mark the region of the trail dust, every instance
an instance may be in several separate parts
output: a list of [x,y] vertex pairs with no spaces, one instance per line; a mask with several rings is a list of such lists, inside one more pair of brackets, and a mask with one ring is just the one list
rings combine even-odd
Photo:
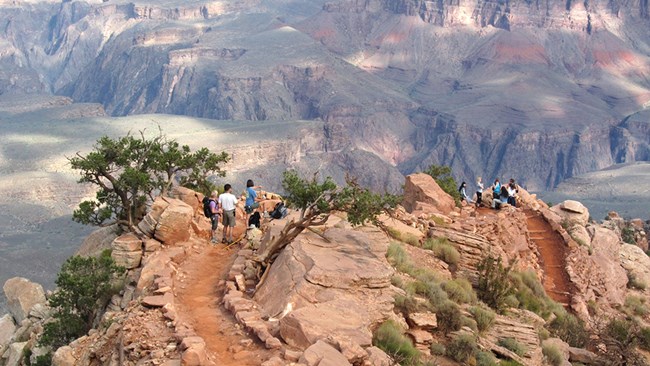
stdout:
[[540,263],[545,275],[543,281],[543,285],[546,292],[554,301],[558,302],[567,307],[571,304],[571,297],[573,286],[566,271],[566,263],[567,249],[561,237],[541,215],[529,209],[523,210],[526,215],[528,230],[530,234],[530,239],[537,245],[540,255]]
[[209,358],[215,364],[221,366],[256,366],[260,364],[271,356],[270,352],[255,338],[248,335],[241,327],[227,310],[223,308],[222,302],[227,274],[235,258],[239,245],[235,245],[228,250],[223,244],[213,245],[208,244],[199,246],[197,250],[192,250],[190,255],[182,264],[179,272],[184,274],[183,282],[176,283],[177,293],[178,314],[179,318],[191,325],[197,335],[205,340]]

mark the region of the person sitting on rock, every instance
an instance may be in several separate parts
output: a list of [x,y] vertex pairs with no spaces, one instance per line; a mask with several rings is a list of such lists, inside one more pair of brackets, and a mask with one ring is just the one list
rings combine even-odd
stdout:
[[508,190],[507,185],[502,185],[500,191],[500,199],[503,204],[508,203],[509,194]]
[[496,209],[500,209],[500,205],[501,201],[500,200],[501,186],[500,182],[498,178],[496,178],[493,185],[492,186],[492,208]]
[[461,198],[461,199],[465,200],[468,204],[473,204],[474,202],[472,199],[467,196],[466,191],[466,183],[464,180],[459,187],[459,191]]
[[516,207],[516,196],[518,192],[518,188],[516,184],[514,179],[511,178],[509,183],[507,186],[508,194],[509,194],[507,202],[514,207]]

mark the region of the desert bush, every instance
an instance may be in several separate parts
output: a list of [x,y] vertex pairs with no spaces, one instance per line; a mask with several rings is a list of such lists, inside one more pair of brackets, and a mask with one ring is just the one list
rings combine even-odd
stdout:
[[438,237],[440,238],[431,238],[427,239],[423,245],[423,248],[431,250],[436,257],[440,259],[446,263],[451,265],[455,265],[459,262],[460,258],[460,254],[453,244],[449,242],[447,238]]
[[584,347],[588,340],[588,334],[585,328],[584,321],[563,310],[557,313],[555,318],[549,324],[549,330],[553,336],[557,337],[563,340],[573,347]]
[[458,362],[462,363],[466,363],[472,358],[477,351],[476,339],[473,335],[469,334],[459,334],[451,340],[451,341],[447,346],[447,356],[453,359]]
[[403,280],[400,276],[396,275],[393,275],[391,278],[391,284],[396,287],[403,289],[404,289],[406,285],[405,285]]
[[408,254],[404,249],[401,244],[395,242],[391,242],[389,246],[387,251],[386,256],[390,264],[395,267],[398,271],[409,274],[414,273],[415,267]]
[[479,306],[474,306],[469,308],[469,312],[473,315],[477,325],[477,327],[480,332],[484,332],[488,330],[494,323],[496,315],[492,310]]
[[525,366],[520,363],[514,360],[508,359],[506,360],[502,360],[499,362],[499,366]]
[[513,291],[513,287],[510,280],[509,275],[512,269],[512,265],[505,267],[503,266],[501,258],[495,258],[491,256],[486,256],[477,266],[479,276],[477,292],[478,297],[489,306],[501,312],[505,307],[506,299]]
[[431,354],[440,356],[445,354],[446,352],[446,348],[443,344],[437,343],[432,343],[430,347]]
[[526,271],[522,272],[512,272],[510,275],[515,291],[514,295],[517,300],[517,307],[531,311],[547,319],[551,313],[563,310],[562,306],[551,299],[545,292],[543,286],[534,271]]
[[494,356],[491,352],[479,351],[475,353],[476,365],[477,366],[497,366],[499,365],[496,360]]
[[626,297],[625,301],[624,306],[628,314],[632,315],[643,316],[647,315],[649,312],[646,302],[645,298],[637,296],[631,295]]
[[547,344],[542,346],[542,352],[547,363],[552,366],[561,366],[564,362],[564,358],[560,350],[554,345]]
[[461,317],[462,315],[460,309],[457,304],[451,301],[447,300],[437,308],[436,314],[438,323],[438,327],[442,332],[447,333],[461,329],[462,323]]
[[449,298],[459,304],[470,303],[476,302],[476,295],[472,287],[471,283],[467,280],[463,278],[458,278],[456,279],[450,280],[442,284],[442,286]]
[[628,272],[627,276],[628,278],[628,282],[627,287],[631,289],[635,289],[643,291],[647,288],[647,283],[640,279],[632,273]]
[[513,352],[518,355],[518,356],[523,357],[526,352],[527,351],[525,347],[519,343],[516,339],[512,338],[502,338],[498,340],[498,345],[499,345]]
[[434,222],[436,225],[437,226],[447,226],[447,224],[443,218],[435,215],[433,215],[429,217],[429,220]]
[[443,304],[448,301],[448,297],[446,293],[439,284],[431,280],[424,281],[419,279],[408,285],[408,291],[412,291],[427,298],[431,307],[437,309]]
[[119,274],[124,273],[124,268],[117,266],[111,256],[110,250],[106,250],[98,257],[88,257],[74,256],[67,259],[62,266],[55,282],[58,288],[48,300],[49,305],[53,310],[52,321],[45,324],[43,333],[39,341],[40,345],[49,346],[55,349],[66,344],[88,332],[103,310],[112,296],[118,292],[121,286],[116,286],[115,281]]
[[461,316],[461,327],[465,327],[469,328],[475,332],[479,331],[478,330],[478,328],[477,324],[475,320],[469,317],[462,315]]
[[373,344],[391,356],[395,361],[404,366],[417,365],[420,359],[420,354],[408,338],[402,332],[402,330],[398,324],[391,320],[385,322],[378,328],[373,337]]
[[460,194],[458,190],[458,185],[454,179],[451,174],[451,168],[447,166],[442,166],[432,165],[423,173],[425,173],[433,177],[433,178],[443,191],[450,195],[454,199],[456,206],[460,207],[460,203],[461,199]]
[[550,333],[547,329],[543,327],[539,327],[537,331],[538,336],[541,341],[542,339],[542,341],[547,339],[550,338]]
[[637,346],[642,347],[642,342],[641,336],[643,332],[636,320],[629,318],[616,318],[609,321],[604,328],[600,332],[600,338],[606,347],[606,351],[604,356],[608,364],[614,365],[647,366],[644,356],[637,351]]
[[402,237],[402,241],[408,244],[413,246],[420,247],[420,240],[416,235],[409,233],[403,233]]
[[632,244],[636,244],[635,238],[634,235],[634,229],[633,229],[629,227],[626,227],[622,229],[621,234],[622,239],[625,243]]
[[644,327],[640,328],[638,333],[639,339],[639,347],[647,351],[650,351],[650,327]]
[[416,299],[412,294],[407,293],[405,296],[399,295],[395,296],[395,300],[394,304],[396,309],[399,310],[402,314],[406,315],[423,311],[424,310],[428,310],[424,304]]

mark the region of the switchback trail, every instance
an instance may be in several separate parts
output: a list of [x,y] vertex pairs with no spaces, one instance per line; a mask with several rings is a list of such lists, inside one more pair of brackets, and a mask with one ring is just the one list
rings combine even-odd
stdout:
[[554,300],[560,303],[566,307],[571,304],[571,297],[573,286],[566,271],[566,261],[567,249],[561,237],[540,214],[529,209],[525,209],[524,212],[526,214],[528,230],[530,234],[530,239],[537,245],[540,256],[540,263],[544,273],[543,286],[547,294]]
[[176,282],[177,296],[176,300],[179,318],[190,324],[197,334],[205,340],[209,358],[218,366],[258,366],[270,356],[269,351],[255,339],[246,334],[230,313],[221,305],[224,292],[224,284],[228,271],[235,258],[238,246],[233,247],[232,250],[226,250],[223,244],[214,245],[202,245],[191,253],[181,266],[178,274],[183,274],[182,282]]

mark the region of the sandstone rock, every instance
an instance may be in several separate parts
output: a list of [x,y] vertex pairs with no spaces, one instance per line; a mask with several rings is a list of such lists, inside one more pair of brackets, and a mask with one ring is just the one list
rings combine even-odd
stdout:
[[1,353],[4,348],[9,344],[16,329],[16,325],[15,324],[12,315],[6,314],[0,318],[0,356],[1,358]]
[[562,222],[566,222],[570,224],[575,223],[584,226],[588,223],[589,217],[589,213],[586,207],[583,206],[580,202],[569,200],[567,200],[550,208],[553,212],[560,216]]
[[127,269],[133,269],[139,267],[142,259],[142,252],[140,252],[112,251],[111,256],[114,260],[116,264],[124,267]]
[[52,362],[52,366],[75,366],[77,361],[74,356],[72,348],[69,346],[63,346],[56,350],[53,355]]
[[[155,230],[154,237],[161,242],[167,245],[171,245],[185,241],[190,238],[190,224],[194,213],[192,207],[179,200],[173,199],[167,199],[169,204],[161,214]],[[155,200],[158,201],[159,197]]]
[[120,230],[118,225],[112,225],[106,227],[100,228],[92,232],[90,235],[86,237],[76,253],[76,255],[85,256],[96,256],[106,249],[110,249],[113,240],[119,236]]
[[411,329],[406,332],[406,333],[413,341],[416,345],[417,344],[429,345],[433,343],[433,335],[429,332],[424,330],[418,329]]
[[135,234],[131,233],[127,233],[119,236],[112,242],[111,246],[113,250],[132,252],[133,251],[141,251],[143,245],[142,240],[138,238]]
[[262,237],[264,233],[259,229],[257,228],[248,228],[246,232],[246,238],[248,242],[248,246],[252,249],[256,249],[260,248]]
[[280,357],[276,356],[275,356],[262,363],[260,366],[286,366],[286,362],[283,361]]
[[21,342],[19,343],[14,343],[10,344],[7,350],[4,355],[6,360],[3,366],[17,366],[21,365],[22,359],[23,361],[24,350],[28,342]]
[[648,257],[642,249],[637,246],[631,245],[621,245],[619,252],[619,256],[621,264],[625,270],[629,273],[629,278],[633,278],[637,284],[645,284],[646,286],[650,286],[650,257]]
[[596,365],[601,364],[601,360],[596,354],[585,349],[572,347],[568,347],[568,360],[573,363],[580,363],[588,365]]
[[51,310],[50,309],[47,305],[39,303],[36,303],[32,308],[28,316],[39,319],[44,319],[49,318],[51,314]]
[[202,201],[205,196],[201,193],[185,187],[179,186],[174,186],[171,191],[170,194],[171,197],[182,201],[191,207],[197,215],[203,215],[203,208]]
[[127,269],[131,269],[139,267],[142,259],[142,247],[143,245],[142,240],[132,233],[127,233],[116,238],[111,245],[112,249],[111,256],[115,261],[117,265],[123,266]]
[[7,299],[7,304],[10,312],[13,316],[17,323],[19,323],[28,316],[29,312],[34,305],[39,303],[43,305],[46,301],[45,295],[42,285],[31,282],[27,279],[18,277],[14,277],[6,281],[3,287],[4,292]]
[[382,350],[377,347],[373,346],[366,349],[368,356],[368,360],[367,365],[374,366],[390,366],[394,364],[391,358]]
[[351,366],[351,365],[342,354],[333,347],[322,341],[318,341],[306,349],[298,362],[311,366]]
[[580,245],[589,246],[591,242],[591,238],[587,230],[583,225],[575,224],[568,229],[570,236]]
[[402,203],[407,212],[412,212],[415,210],[417,201],[432,205],[436,211],[441,213],[446,214],[455,209],[455,203],[453,198],[443,191],[438,185],[432,177],[424,173],[418,173],[407,176],[404,188],[404,198]]
[[147,296],[142,299],[142,305],[149,307],[153,307],[155,308],[159,307],[163,307],[168,304],[173,303],[173,293],[166,293],[163,295]]
[[548,338],[542,342],[542,346],[552,346],[558,349],[561,353],[564,360],[569,360],[570,353],[569,351],[571,347],[565,342],[562,340],[558,338]]
[[423,329],[432,330],[437,328],[437,318],[435,313],[409,313],[408,318],[409,322],[415,326]]

